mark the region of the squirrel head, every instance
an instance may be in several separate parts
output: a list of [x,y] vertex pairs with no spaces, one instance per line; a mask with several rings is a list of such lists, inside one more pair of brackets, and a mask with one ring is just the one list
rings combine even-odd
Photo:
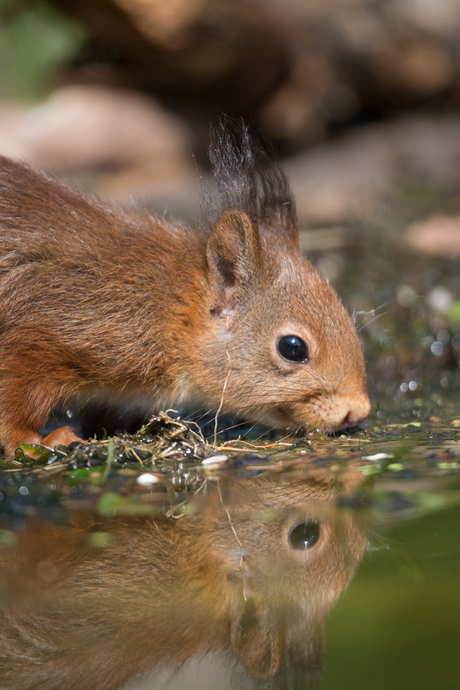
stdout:
[[356,425],[365,419],[370,409],[363,356],[353,321],[328,283],[302,255],[295,207],[284,172],[264,154],[257,151],[243,126],[242,145],[238,151],[225,127],[218,130],[211,153],[220,200],[213,207],[215,220],[206,242],[207,279],[210,291],[206,317],[207,323],[195,345],[196,359],[201,369],[197,380],[199,388],[205,389],[205,397],[226,410],[271,427],[293,431],[301,429],[318,429],[329,432]]

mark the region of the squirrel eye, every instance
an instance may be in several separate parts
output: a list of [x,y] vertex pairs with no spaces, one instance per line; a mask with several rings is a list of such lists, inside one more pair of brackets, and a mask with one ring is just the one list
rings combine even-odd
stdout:
[[310,519],[303,523],[299,523],[292,528],[289,534],[289,541],[291,546],[297,549],[310,549],[318,542],[320,535],[320,523],[315,519]]
[[299,336],[289,335],[279,339],[278,344],[278,351],[281,356],[287,360],[297,362],[303,362],[307,360],[309,355],[308,346]]

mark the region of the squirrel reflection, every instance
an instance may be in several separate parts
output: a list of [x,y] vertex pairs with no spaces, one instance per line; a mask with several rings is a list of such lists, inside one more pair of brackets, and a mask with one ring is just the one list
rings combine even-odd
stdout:
[[0,689],[87,690],[115,689],[166,664],[180,666],[197,654],[212,652],[225,654],[234,668],[236,687],[262,688],[315,687],[321,675],[324,644],[323,618],[351,579],[366,545],[367,521],[359,512],[337,508],[337,498],[352,493],[358,478],[352,473],[341,476],[341,484],[320,475],[262,476],[250,481],[232,478],[208,484],[205,491],[190,499],[195,512],[184,517],[114,518],[106,522],[87,515],[75,517],[66,528],[40,520],[18,533],[17,545],[1,549],[0,598],[3,613],[0,628]]

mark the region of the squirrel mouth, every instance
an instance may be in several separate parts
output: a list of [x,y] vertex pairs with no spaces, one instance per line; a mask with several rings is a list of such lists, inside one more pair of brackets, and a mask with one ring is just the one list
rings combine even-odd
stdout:
[[264,407],[241,414],[242,418],[250,419],[254,422],[263,425],[264,427],[281,430],[291,434],[300,435],[304,435],[307,429],[304,424],[297,424],[291,411],[287,408],[281,405]]
[[250,420],[265,427],[287,432],[290,435],[301,437],[310,432],[319,431],[332,437],[344,434],[349,435],[354,433],[360,428],[359,424],[349,424],[345,423],[338,426],[325,423],[323,419],[301,420],[290,407],[281,404],[250,410],[238,414],[238,418]]
[[339,429],[327,432],[328,437],[336,437],[344,435],[347,436],[352,435],[363,428],[360,426],[362,425],[356,424],[352,426],[345,425]]
[[280,419],[285,421],[288,422],[292,421],[292,414],[290,414],[286,408],[282,406],[277,406],[276,408],[276,412]]

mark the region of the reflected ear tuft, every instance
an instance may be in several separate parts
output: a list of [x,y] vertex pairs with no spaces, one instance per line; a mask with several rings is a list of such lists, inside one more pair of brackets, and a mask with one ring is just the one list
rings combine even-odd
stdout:
[[248,599],[239,607],[232,621],[230,638],[233,650],[245,667],[256,679],[270,679],[280,668],[282,662],[284,645],[280,635],[280,631],[276,620],[268,608],[258,609],[252,599]]

